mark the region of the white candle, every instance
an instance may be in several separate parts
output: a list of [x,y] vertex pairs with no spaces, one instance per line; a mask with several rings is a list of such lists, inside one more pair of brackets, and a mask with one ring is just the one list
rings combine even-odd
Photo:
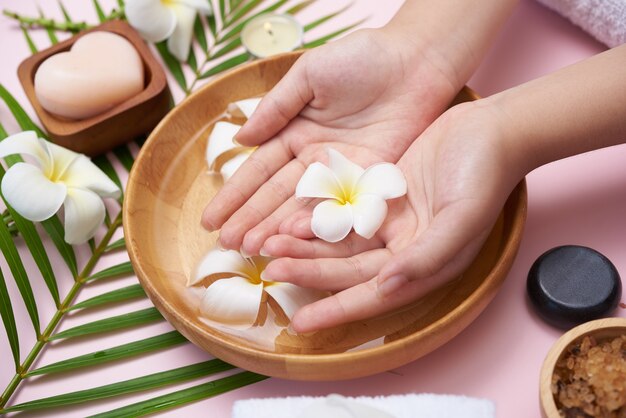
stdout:
[[249,52],[256,57],[260,58],[291,51],[302,45],[303,32],[303,28],[293,17],[283,14],[263,14],[249,21],[242,30],[241,35],[242,43]]

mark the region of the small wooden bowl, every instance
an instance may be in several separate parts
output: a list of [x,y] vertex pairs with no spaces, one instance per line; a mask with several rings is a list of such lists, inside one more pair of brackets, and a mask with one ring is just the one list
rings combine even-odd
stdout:
[[[143,147],[130,174],[123,211],[125,234],[131,260],[142,285],[155,305],[169,322],[195,344],[221,359],[245,369],[272,376],[303,380],[336,380],[360,377],[399,367],[434,350],[454,337],[473,321],[492,299],[507,275],[519,247],[526,214],[526,188],[524,180],[514,189],[479,256],[460,278],[406,307],[385,315],[309,335],[294,335],[284,331],[268,340],[253,341],[252,334],[233,335],[210,326],[199,317],[196,304],[191,303],[185,281],[201,257],[215,244],[218,234],[204,231],[199,222],[203,207],[222,185],[222,179],[208,173],[205,157],[208,133],[230,102],[267,93],[282,77],[301,54],[296,52],[253,62],[209,83],[175,108],[156,128]],[[459,94],[457,101],[475,100],[477,95],[465,87]]]
[[552,347],[546,357],[543,363],[540,375],[540,397],[543,418],[561,418],[551,388],[552,378],[556,364],[563,356],[567,354],[567,349],[575,342],[586,336],[594,336],[597,340],[615,337],[626,333],[626,318],[608,318],[587,322],[576,327],[563,334]]
[[[136,31],[123,21],[116,20],[107,22],[35,54],[23,61],[18,68],[18,76],[27,96],[50,138],[54,142],[69,149],[92,156],[99,155],[152,130],[169,110],[169,99],[170,95],[165,74],[161,66],[152,54],[149,48]],[[71,120],[56,116],[43,109],[35,95],[34,84],[35,73],[42,62],[54,54],[68,50],[79,38],[92,31],[106,31],[123,36],[133,45],[141,57],[144,68],[145,87],[143,91],[109,110],[95,116],[80,120]]]

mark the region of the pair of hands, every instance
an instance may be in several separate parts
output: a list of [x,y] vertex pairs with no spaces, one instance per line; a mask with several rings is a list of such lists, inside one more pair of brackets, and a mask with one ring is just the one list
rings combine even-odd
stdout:
[[[394,37],[382,31],[364,30],[304,54],[275,88],[266,95],[254,114],[236,137],[241,144],[258,148],[208,205],[202,217],[202,224],[211,231],[221,228],[220,239],[221,246],[250,255],[259,254],[275,257],[264,272],[266,280],[287,281],[301,286],[337,291],[334,295],[303,308],[293,317],[292,326],[297,332],[308,332],[376,315],[409,303],[461,273],[478,253],[510,191],[521,177],[510,165],[498,140],[500,115],[476,102],[456,106],[439,117],[456,93],[456,87],[441,69],[423,57],[404,55]],[[327,147],[333,148],[363,167],[382,161],[397,163],[407,179],[408,192],[406,197],[390,201],[387,219],[374,238],[367,240],[353,233],[339,243],[328,243],[315,238],[310,229],[311,207],[293,198],[295,187],[308,165],[316,161],[326,162]]]

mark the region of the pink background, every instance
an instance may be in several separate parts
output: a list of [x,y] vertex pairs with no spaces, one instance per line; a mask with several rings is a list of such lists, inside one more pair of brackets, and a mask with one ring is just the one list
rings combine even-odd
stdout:
[[[498,417],[523,418],[539,416],[538,375],[544,357],[561,332],[542,323],[529,308],[525,294],[525,281],[529,267],[540,254],[556,245],[577,244],[593,247],[608,256],[622,272],[626,271],[626,254],[623,243],[626,235],[626,163],[626,147],[620,146],[579,156],[542,167],[528,176],[529,200],[528,220],[519,255],[499,295],[480,317],[460,335],[442,348],[422,359],[395,370],[366,378],[343,382],[311,383],[272,379],[216,397],[163,413],[169,416],[228,416],[234,400],[258,397],[339,393],[346,395],[376,395],[426,392],[460,394],[491,399],[496,403]],[[480,95],[486,96],[556,70],[602,51],[606,48],[561,17],[530,0],[523,0],[498,36],[482,65],[469,83]],[[121,380],[208,359],[207,354],[188,344],[145,356],[73,373],[27,380],[12,402],[20,402]],[[162,322],[96,339],[82,339],[52,344],[35,366],[40,366],[76,355],[162,333],[172,328]],[[0,16],[0,80],[34,116],[17,80],[16,67],[29,53],[20,30],[13,21]],[[376,27],[385,24],[401,4],[400,0],[357,0],[347,13],[317,30],[314,36],[366,16],[371,17],[363,26]],[[153,391],[66,409],[23,416],[83,416],[200,383],[200,380]],[[127,312],[149,306],[147,299],[71,316],[60,325],[63,329],[116,313]],[[5,332],[0,332],[0,388],[4,388],[14,372]],[[46,325],[54,309],[39,276],[33,275],[33,285],[41,310],[42,323]],[[22,337],[22,357],[33,343],[32,328],[23,306],[14,302]],[[133,277],[94,284],[80,293],[79,301],[112,289],[135,283]],[[84,0],[64,0],[65,5],[74,19],[96,20],[91,3]],[[298,18],[305,23],[339,7],[336,0],[321,0]],[[35,1],[3,0],[0,7],[31,15],[36,15]],[[6,107],[0,104],[0,121],[11,134],[18,130]],[[63,295],[72,283],[59,260],[56,269]],[[55,1],[39,1],[46,15],[60,17]],[[124,261],[127,255],[120,254],[105,258],[97,270]],[[49,44],[45,32],[34,31],[33,39],[42,50]],[[12,281],[7,280],[14,301],[20,300]],[[2,260],[1,267],[9,279],[8,269]],[[115,1],[102,1],[110,8]],[[620,308],[615,315],[626,316]],[[28,271],[35,271],[32,262]]]

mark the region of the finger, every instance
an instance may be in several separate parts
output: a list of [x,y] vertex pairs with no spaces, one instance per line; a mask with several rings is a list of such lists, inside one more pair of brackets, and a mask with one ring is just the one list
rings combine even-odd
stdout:
[[418,299],[442,284],[433,280],[415,281],[409,283],[401,290],[388,295],[379,294],[377,283],[378,279],[375,277],[367,282],[354,286],[302,308],[296,313],[291,322],[293,329],[299,333],[305,333],[312,332],[359,320],[373,317],[388,312],[412,302]]
[[469,265],[480,249],[491,228],[491,224],[485,225],[485,213],[479,208],[469,208],[461,203],[445,209],[436,215],[429,227],[417,237],[416,241],[405,249],[394,256],[381,270],[378,280],[379,289],[382,294],[390,294],[401,288],[406,286],[407,282],[427,280],[442,280],[459,274]]
[[384,247],[384,243],[378,238],[366,239],[354,233],[350,233],[345,239],[335,243],[328,242],[318,239],[302,239],[286,235],[276,235],[267,239],[263,245],[262,251],[265,256],[278,257],[305,258],[336,258],[349,257],[370,250]]
[[207,205],[203,213],[201,222],[204,227],[211,231],[219,229],[229,217],[245,203],[258,189],[264,183],[292,159],[293,155],[286,143],[278,138],[275,139],[261,146],[255,151],[250,156],[244,163],[224,185]]
[[[242,246],[244,235],[251,229],[260,223],[269,216],[281,205],[293,196],[298,179],[301,177],[305,169],[303,165],[299,161],[294,159],[282,168],[257,190],[224,224],[220,232],[220,244],[225,248],[239,250]],[[255,253],[246,253],[250,255]]]
[[305,203],[301,202],[292,196],[270,215],[250,230],[244,235],[243,242],[241,247],[243,252],[247,254],[261,254],[261,248],[266,240],[270,237],[278,234],[278,229],[283,220],[292,214],[302,208]]
[[291,68],[287,73],[270,92],[266,94],[250,118],[237,133],[235,138],[240,143],[247,146],[256,146],[270,139],[288,124],[313,98],[313,92],[309,85],[306,74],[305,53]]
[[261,275],[264,281],[289,282],[304,287],[332,291],[342,290],[370,280],[391,257],[389,250],[384,248],[363,252],[352,257],[340,258],[298,259],[288,258],[279,258],[269,263]]
[[313,210],[318,201],[316,199],[311,201],[307,202],[306,206],[291,215],[282,222],[279,227],[279,234],[286,234],[305,239],[311,238],[315,236],[311,229],[311,219]]

